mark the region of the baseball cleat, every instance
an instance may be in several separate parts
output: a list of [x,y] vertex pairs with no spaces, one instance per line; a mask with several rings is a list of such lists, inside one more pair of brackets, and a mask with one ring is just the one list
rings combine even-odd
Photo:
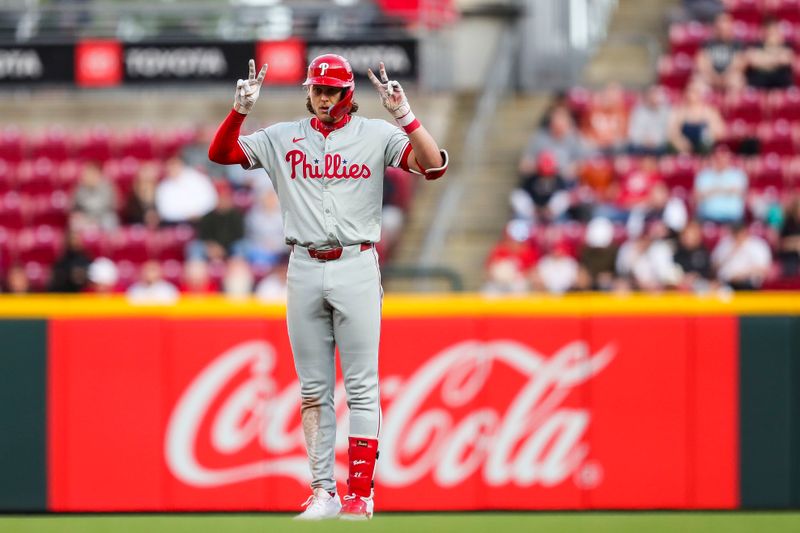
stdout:
[[302,505],[307,508],[300,514],[293,518],[296,520],[310,520],[308,521],[331,519],[337,518],[342,507],[342,504],[337,494],[332,494],[321,488],[316,488],[306,501]]
[[373,493],[370,497],[359,496],[353,493],[344,496],[339,518],[343,520],[368,520],[372,518],[374,509]]

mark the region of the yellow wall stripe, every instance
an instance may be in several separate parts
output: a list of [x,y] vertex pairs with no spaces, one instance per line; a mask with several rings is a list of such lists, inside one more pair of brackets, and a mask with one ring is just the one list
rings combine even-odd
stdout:
[[[530,316],[609,315],[628,315],[637,314],[662,315],[774,314],[800,314],[800,292],[761,293],[742,293],[725,297],[676,294],[650,295],[571,294],[563,297],[537,296],[490,298],[475,294],[441,295],[386,295],[384,302],[384,317],[411,317]],[[131,305],[123,296],[101,297],[93,295],[36,295],[20,297],[0,294],[0,318],[68,317],[228,317],[232,318],[247,317],[282,318],[285,314],[285,305],[263,303],[256,300],[230,300],[221,296],[185,297],[173,305]]]

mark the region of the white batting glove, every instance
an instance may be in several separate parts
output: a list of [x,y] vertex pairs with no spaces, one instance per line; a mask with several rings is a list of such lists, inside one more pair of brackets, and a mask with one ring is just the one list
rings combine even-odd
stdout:
[[250,112],[258,98],[263,81],[268,68],[267,64],[263,65],[256,77],[255,68],[255,60],[249,59],[249,76],[247,80],[238,79],[237,83],[233,107],[236,112],[243,114],[247,114]]
[[380,81],[370,69],[368,69],[368,77],[377,91],[383,105],[392,115],[401,127],[413,122],[414,118],[407,98],[402,87],[398,81],[393,80],[389,80],[383,62],[380,62]]

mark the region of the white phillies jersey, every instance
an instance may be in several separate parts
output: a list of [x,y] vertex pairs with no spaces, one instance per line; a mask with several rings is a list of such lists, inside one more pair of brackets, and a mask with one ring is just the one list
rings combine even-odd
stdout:
[[279,123],[238,139],[253,168],[264,168],[269,175],[280,201],[286,242],[319,249],[380,241],[384,171],[387,166],[399,166],[410,150],[409,138],[401,129],[385,121],[352,116],[349,123],[338,129],[331,131],[326,138],[312,126],[312,118],[291,122]]

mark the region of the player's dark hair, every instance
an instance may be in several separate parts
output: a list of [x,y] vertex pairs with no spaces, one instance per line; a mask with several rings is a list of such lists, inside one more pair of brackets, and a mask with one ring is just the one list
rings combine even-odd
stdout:
[[[306,108],[312,115],[316,115],[313,108],[311,104],[310,96],[307,94],[306,101]],[[348,114],[352,114],[357,112],[359,108],[358,103],[353,100],[351,104],[351,108]]]

